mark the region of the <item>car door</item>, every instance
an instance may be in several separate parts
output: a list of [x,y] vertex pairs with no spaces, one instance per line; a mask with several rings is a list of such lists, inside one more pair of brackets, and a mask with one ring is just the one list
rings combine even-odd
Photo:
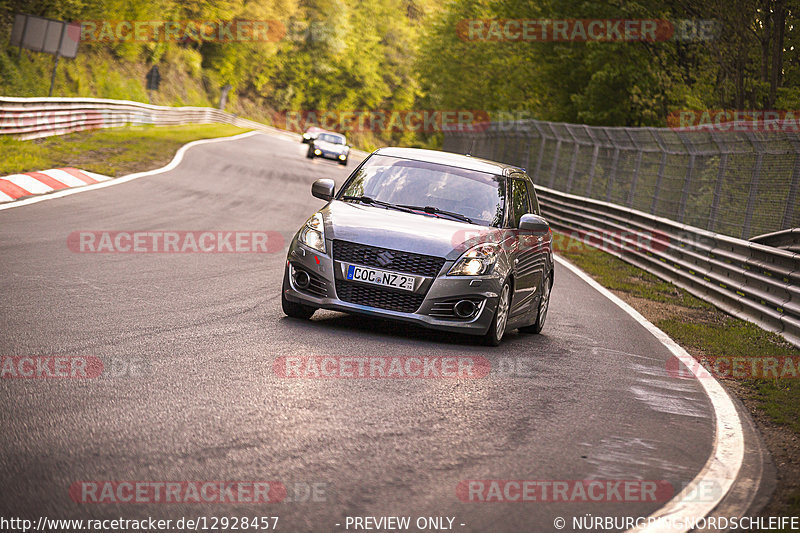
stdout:
[[519,223],[523,214],[535,212],[533,207],[524,174],[511,174],[509,181],[509,225],[512,235],[511,254],[512,270],[514,277],[514,296],[512,301],[511,316],[523,315],[531,311],[538,296],[544,270],[544,259],[538,237],[519,230]]

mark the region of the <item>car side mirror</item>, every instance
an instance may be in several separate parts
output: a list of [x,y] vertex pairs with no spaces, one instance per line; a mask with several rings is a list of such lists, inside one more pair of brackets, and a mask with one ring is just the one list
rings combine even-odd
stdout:
[[537,233],[546,233],[550,230],[550,226],[546,219],[538,215],[529,213],[524,215],[520,218],[519,229]]
[[329,201],[333,198],[335,190],[335,182],[331,179],[317,179],[312,185],[312,196],[328,201]]

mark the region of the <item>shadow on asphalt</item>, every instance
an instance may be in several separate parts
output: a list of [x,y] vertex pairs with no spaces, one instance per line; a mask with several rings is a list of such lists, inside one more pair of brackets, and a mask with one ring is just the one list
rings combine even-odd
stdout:
[[[313,333],[314,330],[342,334],[358,333],[362,335],[377,337],[402,343],[406,341],[419,341],[443,345],[462,346],[480,351],[491,351],[496,349],[481,344],[481,339],[477,336],[432,330],[412,324],[359,315],[351,315],[329,311],[318,312],[310,321],[295,319],[284,316],[279,319],[279,324],[296,330],[296,333]],[[497,349],[528,344],[540,345],[542,341],[546,341],[546,335],[525,334],[515,330],[506,333],[503,342]]]

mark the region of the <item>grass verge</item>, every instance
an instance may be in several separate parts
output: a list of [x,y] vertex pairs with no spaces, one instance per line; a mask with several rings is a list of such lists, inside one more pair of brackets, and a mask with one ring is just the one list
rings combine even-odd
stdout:
[[[687,350],[696,359],[706,358],[745,359],[751,364],[753,357],[800,357],[800,351],[778,335],[764,330],[748,322],[734,318],[677,287],[612,255],[567,237],[559,254],[579,267],[628,303]],[[730,393],[739,397],[750,412],[758,427],[777,467],[778,486],[770,502],[762,512],[763,516],[800,515],[800,379],[739,379],[730,377],[719,379]]]
[[167,164],[182,145],[195,140],[235,135],[249,130],[222,124],[203,124],[178,126],[132,126],[80,132],[64,135],[31,140],[22,140],[0,137],[0,176],[17,173],[63,167],[74,167],[114,177],[157,168]]

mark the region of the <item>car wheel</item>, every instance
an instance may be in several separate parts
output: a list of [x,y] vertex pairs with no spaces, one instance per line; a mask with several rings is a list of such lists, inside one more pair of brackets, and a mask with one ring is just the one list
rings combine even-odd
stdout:
[[286,297],[284,292],[282,291],[281,297],[282,310],[288,317],[307,320],[313,315],[317,308],[298,303],[289,301]]
[[314,151],[310,149],[307,153],[307,158],[312,159],[315,157],[313,152]]
[[343,160],[340,160],[340,165],[345,166],[347,165],[347,159]]
[[488,330],[483,339],[484,344],[491,346],[498,346],[502,340],[506,328],[510,307],[511,294],[510,291],[510,284],[507,280],[504,284],[499,297],[495,314]]
[[528,333],[539,334],[543,329],[546,319],[549,307],[549,303],[552,285],[552,279],[550,275],[548,275],[543,284],[541,296],[537,313],[536,322],[533,324],[519,329],[523,332]]

